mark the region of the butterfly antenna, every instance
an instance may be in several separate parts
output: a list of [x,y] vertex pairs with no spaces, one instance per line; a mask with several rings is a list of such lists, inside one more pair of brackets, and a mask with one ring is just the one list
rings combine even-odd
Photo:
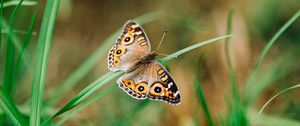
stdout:
[[167,30],[165,30],[161,39],[157,48],[157,52],[158,51],[163,41],[163,39],[164,39],[167,32]]

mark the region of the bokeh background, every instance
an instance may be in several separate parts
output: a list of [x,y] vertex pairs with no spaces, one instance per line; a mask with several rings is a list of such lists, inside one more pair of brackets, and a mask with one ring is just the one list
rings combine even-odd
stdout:
[[[92,55],[100,48],[106,39],[115,32],[122,33],[118,30],[128,20],[137,18],[146,15],[151,15],[151,21],[142,25],[150,40],[153,50],[155,50],[164,31],[168,31],[160,49],[158,53],[170,54],[201,41],[221,36],[226,35],[228,14],[233,11],[232,26],[232,32],[234,36],[230,39],[229,48],[233,67],[237,75],[238,87],[242,99],[246,89],[245,84],[250,72],[262,50],[275,33],[300,9],[300,0],[213,0],[150,0],[61,0],[50,53],[48,67],[45,91],[45,101],[52,101],[44,105],[45,113],[49,116],[53,114],[79,92],[95,80],[109,71],[107,68],[106,55],[99,57],[96,65],[83,76],[72,84],[65,81]],[[214,125],[250,125],[251,121],[265,102],[275,94],[284,89],[300,83],[300,68],[299,64],[300,44],[300,20],[298,19],[278,39],[267,54],[253,84],[254,90],[251,90],[252,96],[248,106],[241,109],[244,111],[246,123],[230,123],[232,110],[232,93],[225,49],[225,44],[224,40],[193,50],[167,62],[167,66],[181,93],[182,101],[180,105],[172,106],[160,101],[140,101],[132,98],[116,86],[115,81],[108,83],[89,98],[97,97],[99,93],[107,92],[106,94],[63,123],[62,125],[78,126],[83,125],[101,125],[105,126],[120,125],[147,125],[151,126],[156,125],[162,126],[173,125],[183,126],[210,125],[207,120],[197,94],[195,80],[200,81]],[[39,30],[45,4],[45,1],[41,1],[35,6],[21,6],[20,11],[16,16],[15,29],[19,31],[18,37],[23,38],[22,31],[26,31],[34,10],[37,9],[37,20],[32,38],[27,49],[31,61],[29,68],[24,67],[18,79],[14,99],[23,113],[29,113],[28,107],[30,104],[31,88],[36,47]],[[260,126],[273,125],[300,125],[300,110],[299,89],[295,89],[281,95],[268,105],[261,116],[259,116],[254,125]],[[4,19],[9,19],[13,6],[4,9]],[[60,90],[66,83],[70,85],[66,90]],[[55,119],[54,123],[65,116],[61,115]],[[5,125],[8,120],[4,119],[1,124]],[[255,89],[260,85],[267,85],[262,88]],[[116,37],[111,42],[111,46],[115,43]],[[3,55],[0,62],[3,67]],[[106,47],[103,51],[109,51]],[[63,92],[57,94],[58,90]]]

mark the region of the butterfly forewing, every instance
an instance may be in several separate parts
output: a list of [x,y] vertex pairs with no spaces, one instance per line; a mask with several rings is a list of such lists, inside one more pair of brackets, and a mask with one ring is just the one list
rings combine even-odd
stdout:
[[127,71],[133,68],[135,63],[145,55],[149,53],[151,49],[149,41],[145,33],[141,27],[141,26],[136,23],[132,21],[129,21],[125,24],[123,32],[119,38],[118,39],[116,43],[111,49],[109,52],[108,59],[108,68],[112,71],[122,70]]

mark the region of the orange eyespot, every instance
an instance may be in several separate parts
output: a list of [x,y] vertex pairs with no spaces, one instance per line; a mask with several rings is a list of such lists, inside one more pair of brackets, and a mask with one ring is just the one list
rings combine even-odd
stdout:
[[133,43],[134,41],[134,37],[132,35],[128,34],[126,34],[122,39],[120,43],[122,45],[128,45]]
[[126,49],[121,47],[117,47],[114,52],[114,55],[118,57],[119,57],[125,54],[126,53]]
[[147,88],[147,84],[143,82],[138,84],[137,85],[135,88],[135,92],[139,94],[146,94]]
[[118,57],[114,57],[113,64],[114,65],[118,65],[120,63],[120,59]]
[[133,89],[135,86],[135,84],[133,80],[122,80],[126,87],[131,88],[129,89]]
[[162,84],[158,82],[157,81],[154,85],[153,83],[153,87],[152,85],[150,89],[150,94],[154,95],[155,96],[162,96],[160,95],[165,94],[165,90]]

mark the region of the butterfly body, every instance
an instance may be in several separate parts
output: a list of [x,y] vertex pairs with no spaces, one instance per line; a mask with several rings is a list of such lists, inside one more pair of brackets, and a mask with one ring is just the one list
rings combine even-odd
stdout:
[[115,71],[122,70],[126,73],[118,79],[117,82],[120,88],[124,90],[128,94],[134,98],[139,99],[144,99],[149,98],[155,100],[161,100],[173,105],[180,103],[180,95],[176,85],[174,81],[166,69],[159,62],[155,61],[156,56],[157,58],[157,53],[154,51],[151,52],[151,46],[146,34],[143,30],[141,26],[136,23],[132,21],[127,21],[129,22],[125,23],[124,30],[122,34],[117,41],[117,42],[111,49],[108,56],[108,67],[111,71]]
[[146,55],[140,60],[136,63],[137,66],[142,65],[149,64],[153,62],[157,55],[155,51],[152,52]]

